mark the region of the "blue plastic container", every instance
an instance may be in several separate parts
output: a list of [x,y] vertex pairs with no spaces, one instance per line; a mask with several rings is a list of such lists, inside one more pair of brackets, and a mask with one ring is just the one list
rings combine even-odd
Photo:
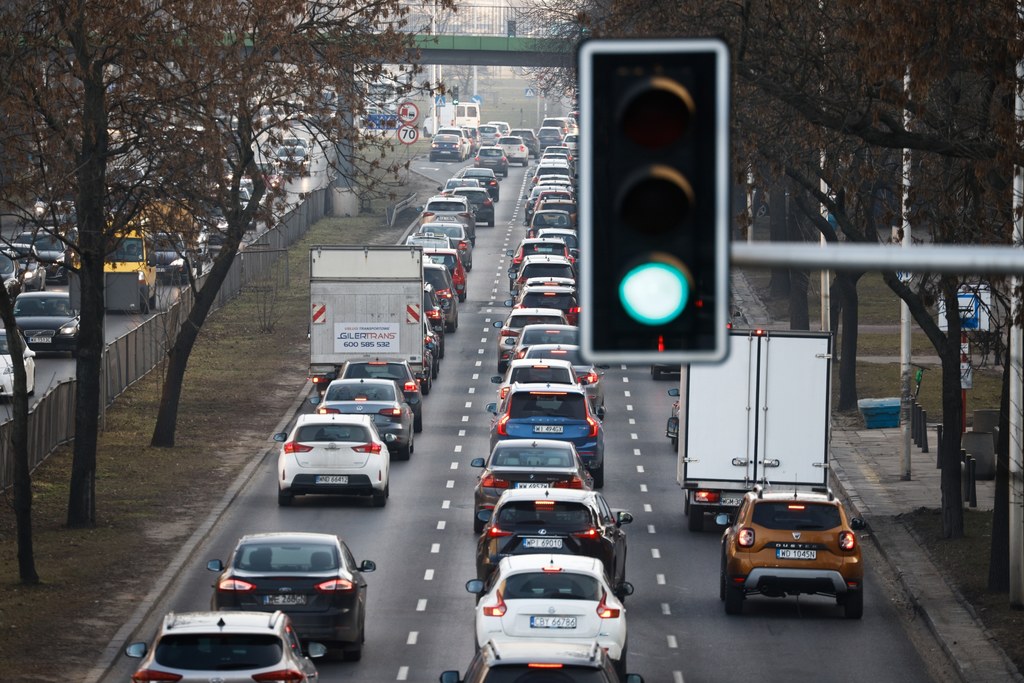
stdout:
[[900,427],[900,397],[892,398],[868,399],[858,399],[858,407],[868,429]]

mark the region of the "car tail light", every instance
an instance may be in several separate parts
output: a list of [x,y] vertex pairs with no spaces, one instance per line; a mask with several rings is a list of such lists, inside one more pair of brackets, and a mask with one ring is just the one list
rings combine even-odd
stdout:
[[524,145],[520,145],[519,147],[519,151],[522,152],[526,151],[526,147]]
[[316,412],[319,414],[340,414],[340,410],[333,408],[322,407],[318,407]]
[[502,530],[498,526],[494,525],[495,526],[491,526],[487,533],[489,538],[494,538],[511,536],[513,532]]
[[133,674],[131,679],[132,683],[138,683],[156,681],[166,681],[164,682],[180,681],[183,677],[182,675],[160,671],[144,669],[140,670]]
[[354,590],[355,586],[353,582],[349,580],[340,578],[334,578],[315,584],[314,587],[318,592],[327,593],[348,592]]
[[573,315],[578,315],[580,312],[580,307],[578,306],[573,306],[568,309],[568,314]]
[[437,309],[431,309],[427,311],[427,317],[434,320],[439,320],[441,317],[441,311]]
[[555,482],[552,487],[556,488],[579,489],[584,489],[584,481],[576,474],[572,479]]
[[596,611],[600,619],[614,619],[620,617],[620,609],[608,607],[606,603],[607,593],[604,593],[597,607]]
[[503,329],[500,334],[500,336],[505,337],[515,337],[520,333],[513,329]]
[[281,670],[257,674],[252,675],[253,680],[259,683],[300,683],[307,680],[305,674],[299,671],[289,669]]
[[505,413],[498,421],[496,427],[496,431],[498,435],[503,436],[508,436],[507,427],[506,425],[509,419],[509,415]]
[[755,537],[755,533],[753,529],[749,528],[742,528],[739,532],[737,538],[737,544],[741,547],[748,548],[754,546]]
[[429,218],[434,216],[436,214],[433,212],[425,212],[427,211],[423,212],[422,216],[424,220],[423,222],[427,222]]
[[256,590],[256,584],[236,578],[228,578],[219,582],[217,586],[217,591],[228,592],[248,592]]
[[480,162],[480,158],[478,155],[474,157],[474,159],[475,163],[479,164]]
[[587,384],[594,384],[598,382],[599,377],[596,372],[591,371],[584,374],[581,379]]
[[493,204],[493,202],[488,198],[484,200],[483,205],[484,206],[492,206]]
[[313,446],[309,446],[293,441],[284,443],[284,453],[288,454],[309,452],[313,450]]
[[564,668],[564,665],[560,663],[528,663],[527,666],[529,668],[544,669],[560,669]]
[[504,616],[507,610],[507,606],[503,599],[502,593],[500,591],[496,593],[497,601],[494,605],[487,605],[482,608],[484,616],[495,617],[500,617]]
[[711,491],[699,490],[695,492],[695,501],[699,503],[718,503],[720,499],[720,493],[716,491]]
[[857,544],[855,534],[850,531],[844,530],[839,533],[839,545],[842,550],[849,551],[854,550]]
[[480,484],[481,486],[489,488],[510,488],[510,481],[491,475],[486,475],[481,479]]
[[590,539],[594,539],[599,537],[600,533],[597,528],[593,527],[589,527],[588,529],[582,531],[574,532],[571,535],[577,538]]
[[436,290],[436,294],[441,297],[449,299],[453,297],[453,294],[450,289],[445,288],[445,289]]
[[510,387],[505,386],[507,387],[502,387],[499,391],[499,398],[503,399],[507,396],[510,389]]
[[394,408],[389,408],[381,409],[379,412],[380,415],[391,417],[399,417],[403,414],[401,408],[396,407]]
[[361,453],[378,454],[382,452],[382,446],[378,443],[366,443],[361,445],[352,447],[353,452]]
[[469,246],[468,242],[464,240],[460,240],[458,244],[458,249],[463,251],[467,250]]
[[598,435],[599,427],[599,422],[592,417],[588,414],[586,419],[590,427],[590,430],[588,434],[589,437],[595,437]]
[[415,381],[411,380],[407,380],[403,386],[403,391],[408,392],[416,391],[419,388]]

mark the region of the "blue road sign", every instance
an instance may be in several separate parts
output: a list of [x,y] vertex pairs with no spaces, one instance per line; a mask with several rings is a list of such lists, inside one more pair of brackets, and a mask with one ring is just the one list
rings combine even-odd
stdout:
[[528,98],[535,97],[536,97],[536,93],[535,89],[531,87],[528,87],[524,89],[524,96]]
[[483,102],[483,97],[480,95],[473,95],[471,99],[474,103],[478,104],[482,104]]
[[435,103],[439,106],[444,106],[446,103],[446,99],[444,95],[435,97]]

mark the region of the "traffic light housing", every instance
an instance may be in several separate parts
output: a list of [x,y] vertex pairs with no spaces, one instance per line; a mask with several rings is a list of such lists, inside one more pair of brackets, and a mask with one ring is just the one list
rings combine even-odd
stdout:
[[580,319],[582,352],[594,363],[680,363],[721,361],[727,352],[729,200],[729,56],[727,46],[718,39],[601,40],[582,42],[577,55],[582,122],[580,138]]
[[459,105],[459,86],[457,85],[453,87],[452,95],[453,105]]

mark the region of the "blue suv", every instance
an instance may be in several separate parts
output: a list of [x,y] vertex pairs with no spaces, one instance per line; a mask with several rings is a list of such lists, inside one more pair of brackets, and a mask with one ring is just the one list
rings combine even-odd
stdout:
[[501,404],[489,403],[485,409],[494,416],[490,429],[490,444],[492,451],[496,442],[506,439],[558,439],[572,442],[593,478],[595,488],[604,487],[604,438],[602,422],[593,413],[584,387],[536,383],[512,384]]

